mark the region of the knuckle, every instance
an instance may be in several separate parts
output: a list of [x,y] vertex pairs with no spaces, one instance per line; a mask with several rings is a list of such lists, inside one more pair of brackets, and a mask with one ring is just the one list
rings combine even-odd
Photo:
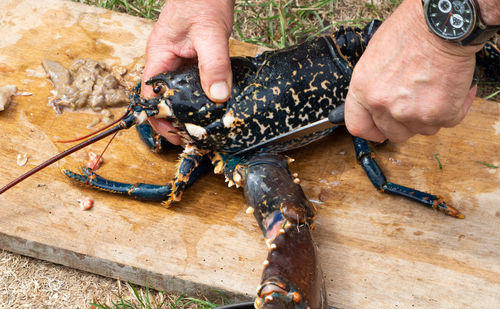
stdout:
[[432,104],[428,106],[421,112],[420,117],[422,123],[429,126],[442,126],[449,123],[455,123],[460,114],[460,109],[453,104]]
[[415,115],[413,111],[405,104],[395,104],[390,110],[389,112],[391,117],[397,121],[401,123],[405,123],[406,122],[410,119],[415,118]]
[[465,117],[466,114],[464,113],[459,115],[458,115],[454,118],[447,121],[443,122],[442,127],[446,127],[448,128],[457,126]]
[[419,115],[414,115],[419,119],[421,123],[428,126],[435,125],[439,124],[440,123],[442,118],[443,118],[443,112],[441,108],[440,108],[436,105],[430,105],[425,108],[419,112]]
[[366,90],[365,97],[365,103],[371,108],[369,109],[378,110],[382,110],[386,109],[390,101],[389,99],[383,92],[373,91]]
[[354,125],[349,125],[348,124],[347,129],[351,135],[357,136],[362,138],[365,137],[364,134],[364,130],[361,129],[361,127]]

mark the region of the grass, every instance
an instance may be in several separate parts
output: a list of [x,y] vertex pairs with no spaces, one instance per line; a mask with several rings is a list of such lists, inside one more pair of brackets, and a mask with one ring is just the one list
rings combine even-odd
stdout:
[[[235,9],[234,36],[238,39],[245,42],[261,45],[272,48],[283,48],[297,43],[302,41],[308,37],[313,36],[329,31],[336,28],[340,25],[359,26],[374,18],[384,18],[377,8],[373,3],[367,4],[354,18],[346,19],[338,17],[339,2],[334,0],[304,1],[300,4],[296,1],[276,1],[272,0],[266,1],[245,1],[236,1]],[[366,16],[367,11],[371,12],[370,16]]]
[[[238,1],[235,6],[234,18],[235,16],[234,29],[237,34],[237,38],[245,42],[257,44],[273,48],[283,48],[296,43],[311,35],[314,35],[330,29],[333,25],[327,21],[332,19],[336,1],[330,0],[324,0],[306,5],[299,5],[294,1],[245,1]],[[239,19],[247,21],[243,23],[238,23]]]
[[77,2],[85,4],[98,6],[107,9],[120,12],[126,13],[135,16],[156,20],[158,17],[165,0],[135,0],[131,1],[123,0],[72,0],[73,2]]
[[443,166],[439,158],[439,153],[435,153],[434,155],[433,153],[433,156],[437,162],[438,164],[439,169],[442,170],[443,168]]
[[478,163],[484,165],[489,168],[499,168],[498,166],[488,163],[484,161],[475,161]]
[[495,97],[499,94],[500,94],[500,90],[498,90],[488,95],[483,98],[485,100],[489,100]]
[[[311,36],[335,29],[340,25],[353,26],[360,26],[375,18],[384,20],[399,4],[402,0],[377,1],[369,0],[364,3],[358,1],[353,3],[335,0],[236,0],[235,4],[233,37],[242,41],[272,48],[281,48],[298,43]],[[160,13],[165,0],[137,0],[133,1],[121,0],[72,0],[85,4],[92,5],[141,17],[156,20]]]
[[402,0],[378,1],[376,5],[372,0],[364,3],[360,1],[352,3],[347,1],[329,0],[305,0],[301,1],[295,0],[263,0],[259,1],[239,0],[235,4],[233,37],[242,41],[272,48],[282,48],[299,43],[309,37],[337,29],[339,25],[354,26],[362,26],[368,21],[374,19],[385,19],[399,4]]
[[[91,309],[161,309],[165,308],[174,309],[195,308],[200,309],[211,309],[221,305],[210,301],[186,296],[184,295],[177,295],[167,292],[148,288],[150,287],[137,288],[129,282],[127,286],[132,297],[127,297],[123,295],[120,295],[118,300],[112,301],[110,305],[101,302],[97,300],[90,304]],[[227,297],[220,293],[224,303],[228,303]]]

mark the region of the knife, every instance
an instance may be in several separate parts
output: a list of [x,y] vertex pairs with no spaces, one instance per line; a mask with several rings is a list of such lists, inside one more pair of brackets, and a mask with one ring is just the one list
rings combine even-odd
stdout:
[[308,135],[312,133],[330,128],[336,126],[340,125],[344,125],[344,104],[337,107],[331,111],[327,117],[302,127],[300,127],[288,132],[271,138],[241,150],[233,154],[232,156],[236,156],[240,155],[256,150],[265,146],[282,143],[300,137]]

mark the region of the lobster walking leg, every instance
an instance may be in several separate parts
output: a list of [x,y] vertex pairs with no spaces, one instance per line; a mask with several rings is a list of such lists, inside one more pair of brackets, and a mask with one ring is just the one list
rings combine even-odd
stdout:
[[266,239],[269,251],[258,292],[258,297],[255,302],[256,308],[327,308],[325,290],[321,271],[317,258],[315,245],[311,236],[310,230],[314,217],[314,211],[312,206],[305,196],[300,186],[294,182],[293,178],[288,169],[288,159],[283,156],[275,154],[261,154],[249,160],[244,188],[247,203],[254,208],[254,215]]
[[169,206],[172,201],[179,201],[185,189],[191,185],[199,176],[207,171],[211,165],[209,160],[204,156],[197,154],[189,154],[185,152],[181,155],[177,173],[173,179],[167,185],[159,185],[140,183],[132,184],[113,181],[103,178],[87,168],[82,168],[83,174],[78,174],[66,169],[61,170],[64,174],[73,180],[85,185],[105,191],[132,196],[137,199],[155,201],[163,201],[162,205]]
[[361,138],[353,136],[353,140],[356,156],[361,165],[374,186],[382,192],[389,193],[402,196],[420,203],[428,207],[439,210],[448,215],[458,218],[464,218],[464,215],[460,213],[457,209],[448,204],[439,197],[435,195],[424,192],[397,184],[392,183],[387,181],[381,169],[373,157],[367,141]]

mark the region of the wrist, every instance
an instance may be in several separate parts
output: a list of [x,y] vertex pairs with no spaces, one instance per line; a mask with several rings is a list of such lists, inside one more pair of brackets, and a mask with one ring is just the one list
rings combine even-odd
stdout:
[[469,45],[463,46],[458,44],[441,38],[431,31],[425,20],[424,11],[421,0],[405,0],[401,6],[405,5],[405,9],[408,13],[407,19],[409,21],[413,36],[418,40],[422,42],[422,46],[429,46],[433,49],[435,53],[448,56],[467,58],[474,57],[475,53],[481,49],[482,45]]

